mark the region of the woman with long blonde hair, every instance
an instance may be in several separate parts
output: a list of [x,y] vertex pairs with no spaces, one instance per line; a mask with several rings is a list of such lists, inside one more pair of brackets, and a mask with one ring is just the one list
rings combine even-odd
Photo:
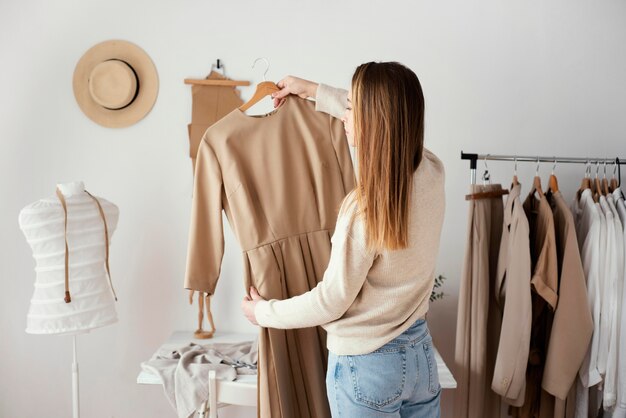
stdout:
[[266,300],[252,287],[242,303],[244,314],[253,323],[264,327],[286,329],[303,328],[321,325],[326,330],[329,355],[326,382],[328,399],[333,417],[438,417],[440,413],[440,388],[432,342],[425,319],[434,282],[436,262],[444,213],[444,170],[441,161],[424,146],[424,98],[420,82],[413,71],[396,62],[371,62],[360,65],[353,74],[350,92],[290,76],[277,83],[281,90],[273,95],[275,108],[290,94],[316,98],[316,110],[328,113],[343,120],[348,143],[355,148],[358,170],[356,188],[346,195],[340,209],[332,239],[330,260],[322,281],[312,291],[284,300]]

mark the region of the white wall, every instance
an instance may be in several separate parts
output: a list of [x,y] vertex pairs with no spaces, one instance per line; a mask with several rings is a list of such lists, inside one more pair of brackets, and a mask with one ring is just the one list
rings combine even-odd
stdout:
[[[159,387],[138,386],[135,381],[140,365],[173,330],[195,327],[195,310],[189,307],[182,287],[192,182],[186,130],[190,117],[190,88],[182,83],[185,77],[204,76],[217,57],[223,60],[231,77],[259,82],[262,71],[249,68],[256,57],[265,56],[271,60],[270,80],[290,74],[346,87],[357,64],[372,60],[398,60],[414,69],[422,81],[427,103],[426,145],[443,159],[447,169],[447,208],[438,271],[449,278],[445,286],[447,296],[433,305],[428,319],[436,342],[445,359],[452,364],[458,287],[464,246],[468,165],[459,159],[459,151],[578,156],[626,156],[623,139],[626,132],[626,2],[619,0],[591,2],[577,0],[537,1],[341,1],[292,2],[222,1],[16,1],[0,0],[0,266],[0,417],[71,416],[71,338],[25,335],[25,319],[34,279],[34,260],[17,224],[17,214],[24,205],[53,193],[56,182],[82,180],[91,192],[115,202],[121,209],[120,223],[111,247],[111,268],[119,299],[119,323],[79,338],[83,417],[174,417]],[[79,109],[72,94],[72,74],[77,61],[94,43],[113,38],[134,41],[148,52],[159,70],[160,92],[154,109],[143,121],[125,130],[106,129],[90,121]],[[251,333],[238,305],[244,293],[239,247],[228,227],[222,276],[213,305],[218,328]],[[584,169],[578,166],[557,167],[562,188],[571,196]],[[513,166],[504,163],[490,163],[495,180],[509,183]],[[533,164],[520,164],[520,180],[527,185],[535,169]],[[450,416],[449,394],[444,397],[444,416]],[[251,96],[252,87],[243,89],[244,99]],[[256,416],[249,410],[240,410],[240,416]],[[541,172],[546,176],[552,167],[544,165]],[[270,107],[256,106],[259,113]]]

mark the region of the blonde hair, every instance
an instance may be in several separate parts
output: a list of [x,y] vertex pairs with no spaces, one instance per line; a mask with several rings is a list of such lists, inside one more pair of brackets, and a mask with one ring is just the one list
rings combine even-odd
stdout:
[[359,169],[356,188],[352,194],[358,207],[354,215],[363,214],[368,249],[402,249],[408,247],[408,229],[410,202],[414,173],[421,161],[423,152],[424,120],[424,99],[421,85],[415,73],[403,65],[396,62],[371,62],[360,65],[352,77],[352,103],[354,115],[354,136]]

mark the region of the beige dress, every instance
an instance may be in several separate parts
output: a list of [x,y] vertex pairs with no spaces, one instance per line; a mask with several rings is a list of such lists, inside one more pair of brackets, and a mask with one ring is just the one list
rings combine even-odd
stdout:
[[[244,268],[244,284],[246,292],[252,284],[268,299],[284,299],[304,293],[315,287],[322,278],[329,261],[332,237],[341,201],[355,185],[354,171],[342,122],[325,113],[315,111],[315,103],[290,95],[281,106],[269,114],[259,117],[248,116],[236,109],[206,130],[197,155],[185,288],[214,294],[220,273],[224,247],[222,217],[222,208],[242,248]],[[330,416],[325,387],[325,376],[327,365],[326,334],[320,327],[290,330],[261,329],[259,339],[258,401],[260,417],[276,417],[321,418]]]

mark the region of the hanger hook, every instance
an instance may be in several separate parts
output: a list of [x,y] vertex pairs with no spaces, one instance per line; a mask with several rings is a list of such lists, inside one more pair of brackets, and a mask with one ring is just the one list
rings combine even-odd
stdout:
[[514,157],[514,175],[517,176],[517,157]]
[[591,163],[588,159],[585,165],[585,176],[586,178],[590,178],[591,176]]
[[557,165],[557,160],[555,156],[554,163],[552,169],[552,173],[551,173],[553,176]]
[[490,176],[487,164],[487,157],[491,154],[487,154],[486,156],[485,154],[484,160],[485,170],[483,176],[483,184],[485,184],[486,185],[489,180],[490,182]]
[[617,160],[614,160],[613,163],[613,177],[615,177],[617,170]]
[[539,176],[540,158],[538,157],[537,157],[536,174],[536,176]]
[[600,163],[599,160],[596,160],[596,176],[594,177],[598,178],[599,168]]
[[606,160],[604,160],[603,163],[603,178],[606,178]]
[[263,74],[263,80],[266,81],[266,76],[270,66],[268,59],[264,57],[260,57],[256,59],[253,64],[252,66],[253,70],[256,64],[259,60],[264,60],[267,65],[267,66],[264,73]]

